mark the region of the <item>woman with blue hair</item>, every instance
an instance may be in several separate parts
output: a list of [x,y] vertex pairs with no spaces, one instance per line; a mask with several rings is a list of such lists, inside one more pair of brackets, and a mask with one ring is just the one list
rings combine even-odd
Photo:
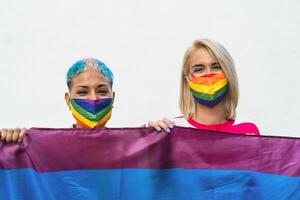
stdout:
[[109,68],[105,64],[100,61],[96,59],[84,59],[78,61],[68,70],[67,75],[67,83],[69,91],[65,93],[65,99],[73,115],[77,122],[73,127],[82,128],[103,128],[108,120],[109,120],[112,112],[112,108],[114,97],[114,93],[112,89],[113,81],[113,74]]
[[[113,73],[104,63],[97,59],[91,58],[87,58],[78,61],[70,67],[67,73],[67,80],[68,92],[65,93],[65,100],[70,110],[76,121],[76,124],[73,124],[73,128],[103,128],[111,116],[114,99],[114,93],[112,88],[113,84]],[[5,129],[5,128],[1,130],[1,140],[8,143],[15,142],[20,142],[27,128]]]

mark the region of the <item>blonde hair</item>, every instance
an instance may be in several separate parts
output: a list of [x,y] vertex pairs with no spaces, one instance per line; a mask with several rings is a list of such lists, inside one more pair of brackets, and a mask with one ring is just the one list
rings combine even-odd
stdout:
[[199,39],[194,41],[192,46],[187,49],[184,56],[182,70],[181,74],[180,93],[180,109],[183,115],[186,120],[195,115],[196,109],[196,102],[188,85],[186,80],[186,76],[187,76],[191,67],[189,62],[191,57],[197,50],[201,48],[205,48],[216,60],[220,65],[222,69],[228,80],[228,84],[229,88],[224,100],[224,115],[227,120],[235,119],[236,115],[236,106],[237,108],[239,94],[238,81],[234,63],[232,58],[228,51],[219,43],[215,41],[208,39]]

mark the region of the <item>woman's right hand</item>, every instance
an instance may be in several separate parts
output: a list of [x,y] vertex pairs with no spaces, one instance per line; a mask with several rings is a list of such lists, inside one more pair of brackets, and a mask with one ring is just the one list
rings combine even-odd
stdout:
[[164,118],[161,120],[154,121],[150,121],[147,123],[147,127],[152,127],[154,128],[159,132],[163,130],[167,132],[168,133],[170,133],[172,128],[174,127],[174,122],[173,122],[170,120],[166,118]]
[[6,129],[8,128],[2,128],[0,131],[0,138],[3,142],[8,143],[12,143],[21,142],[23,138],[23,136],[26,130],[28,129],[24,128],[21,128],[23,129],[19,128],[11,129],[12,128]]

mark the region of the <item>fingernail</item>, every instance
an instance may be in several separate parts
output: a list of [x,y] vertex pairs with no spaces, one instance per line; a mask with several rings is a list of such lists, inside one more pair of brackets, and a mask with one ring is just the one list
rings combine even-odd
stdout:
[[169,126],[169,128],[173,128],[175,126],[171,123]]
[[159,132],[163,131],[162,130],[160,127],[156,130]]
[[167,128],[166,131],[168,133],[172,132],[171,131],[170,128]]

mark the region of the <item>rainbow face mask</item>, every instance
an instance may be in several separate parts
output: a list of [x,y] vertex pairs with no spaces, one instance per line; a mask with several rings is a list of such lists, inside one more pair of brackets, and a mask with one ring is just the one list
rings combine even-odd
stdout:
[[228,81],[224,73],[219,73],[221,74],[209,74],[202,76],[194,78],[188,81],[188,86],[189,86],[196,101],[201,104],[209,107],[213,107],[222,101],[224,98],[228,89]]
[[103,128],[107,122],[110,118],[112,113],[112,107],[113,99],[111,98],[105,98],[101,99],[71,99],[71,111],[78,124],[79,124],[83,127],[88,128]]

